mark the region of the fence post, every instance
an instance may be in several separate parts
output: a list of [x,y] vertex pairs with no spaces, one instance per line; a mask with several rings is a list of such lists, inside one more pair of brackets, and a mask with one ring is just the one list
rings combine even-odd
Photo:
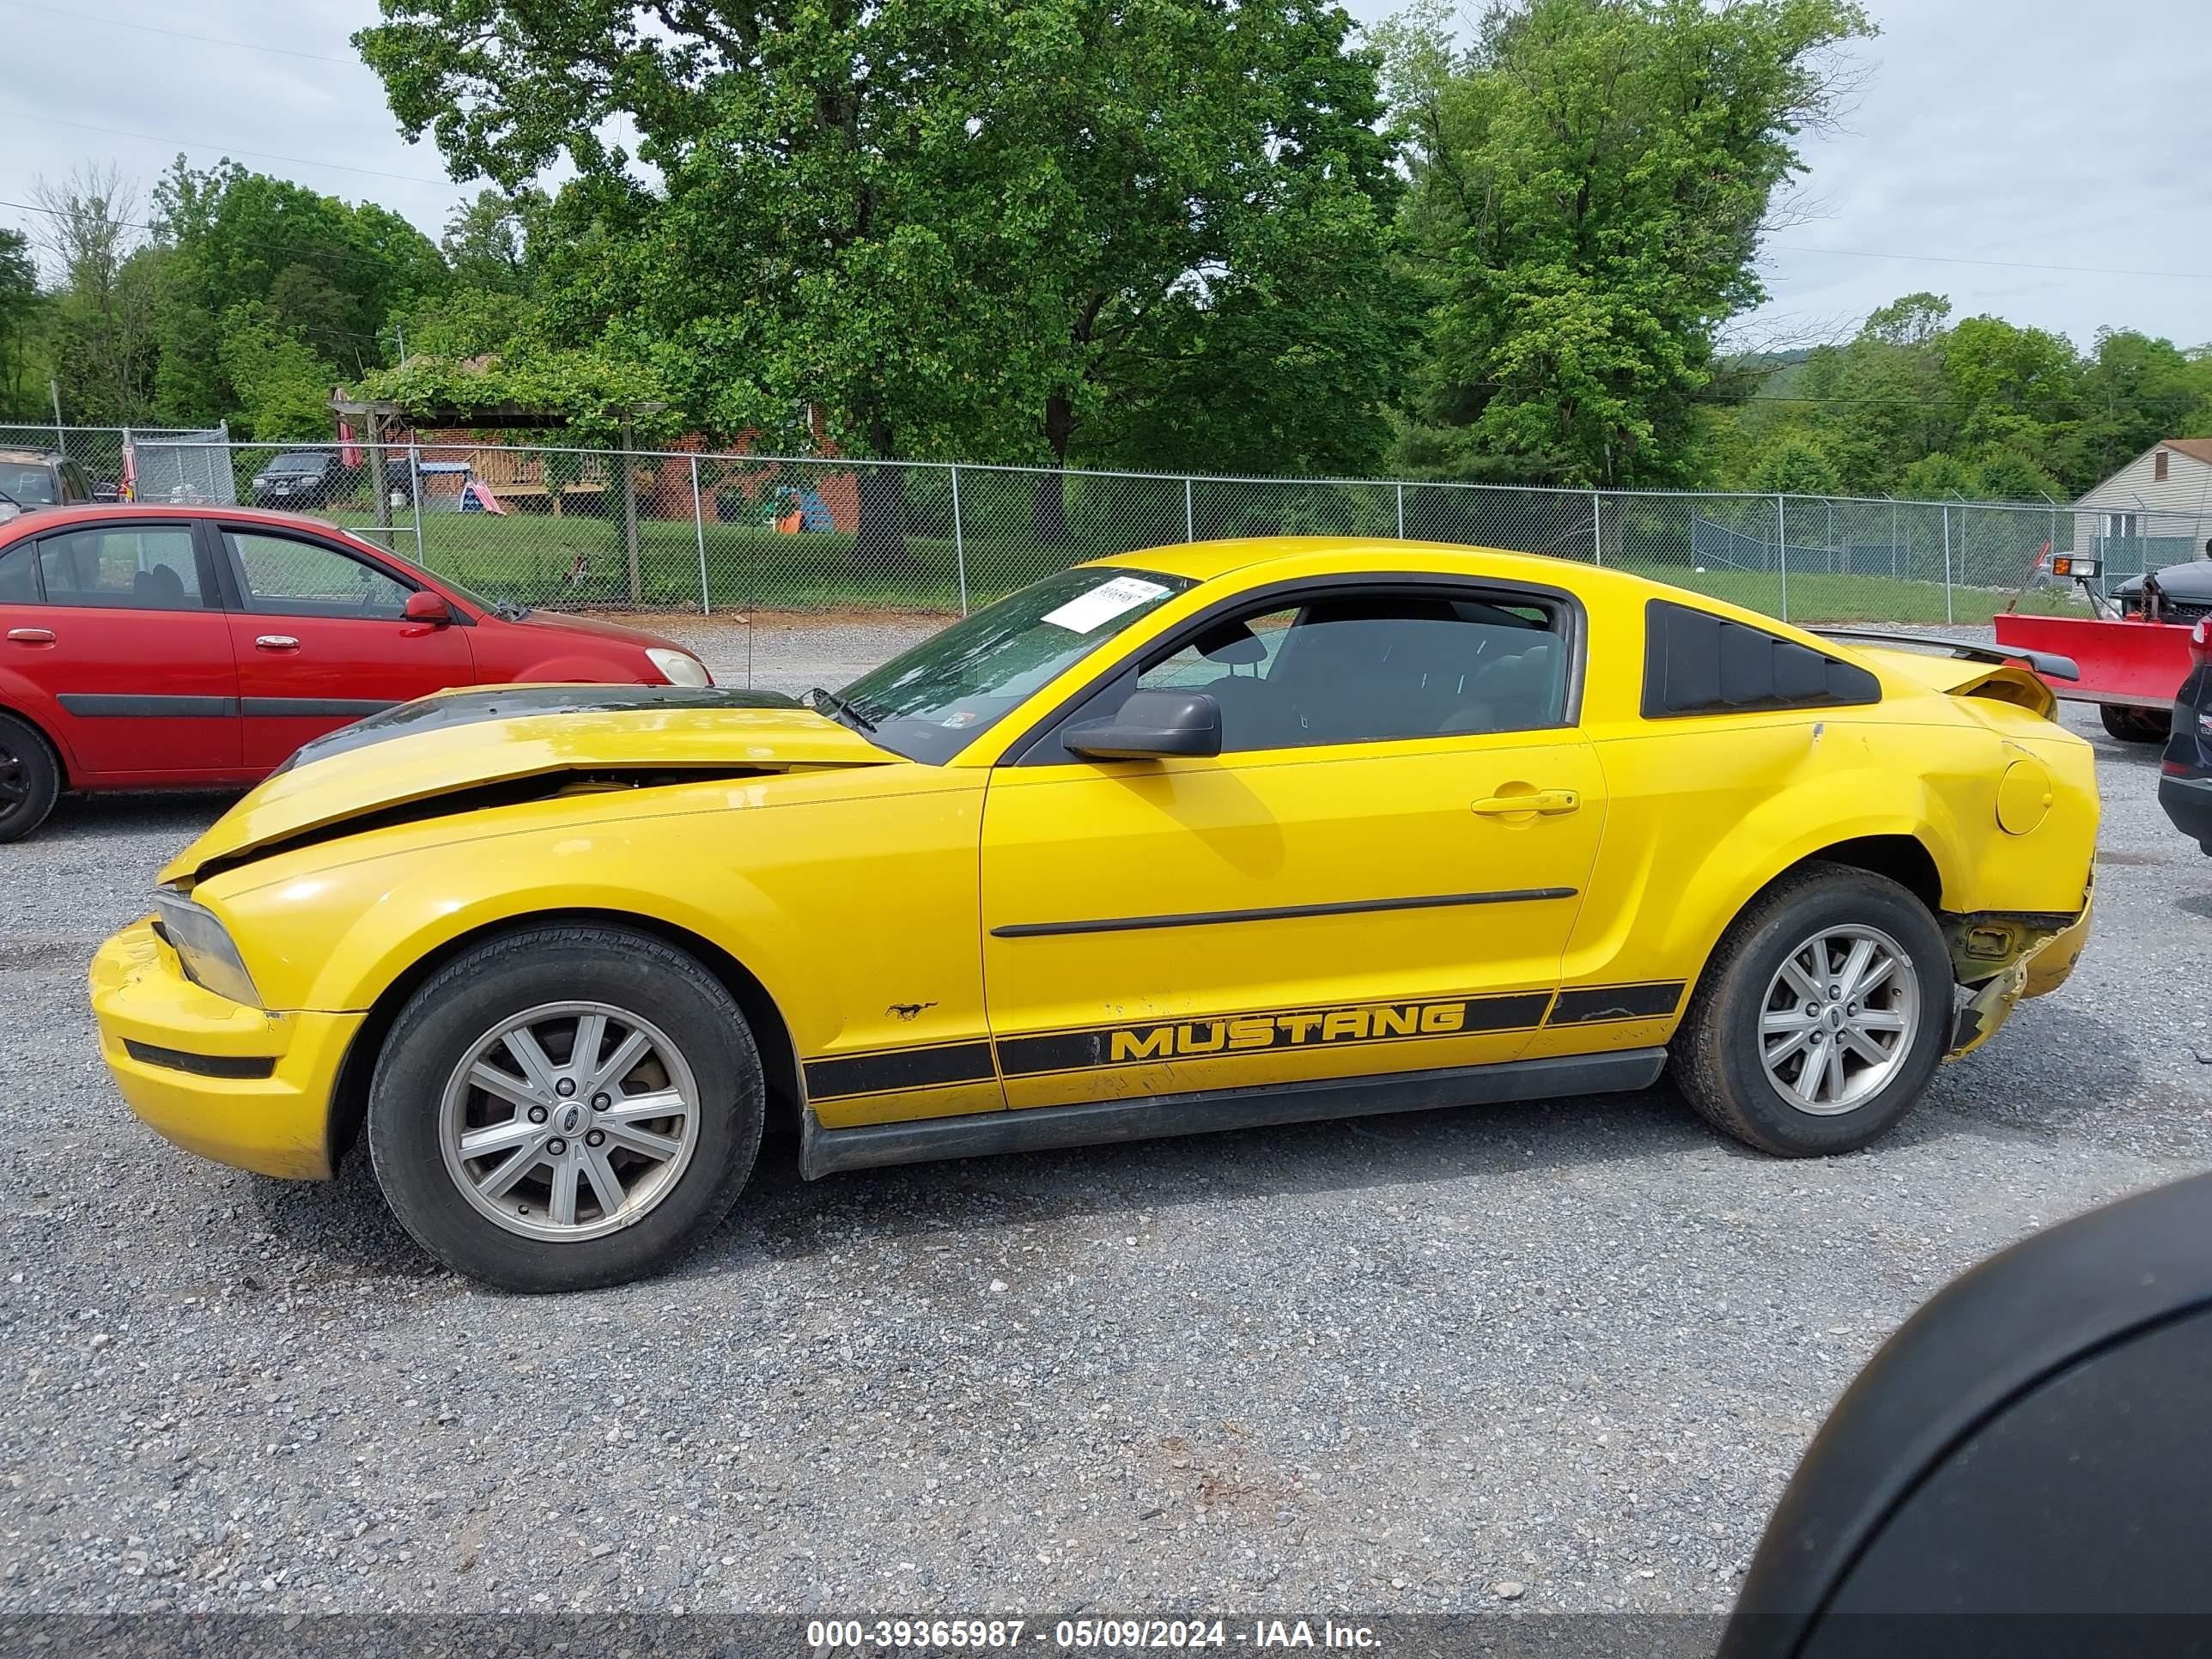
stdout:
[[690,458],[690,474],[702,592],[702,616],[711,615],[711,602],[703,526],[703,509],[700,487],[697,454],[694,453]]
[[962,522],[957,463],[950,465],[952,525],[956,555],[956,568],[961,615],[964,617],[968,614],[968,599],[964,566],[964,538]]
[[1184,483],[1186,516],[1186,542],[1195,542],[1194,517],[1193,501],[1193,480],[1186,476]]
[[1950,626],[1954,618],[1950,524],[1948,502],[1942,505],[1942,542],[1944,568],[1944,589],[1946,605],[1946,624]]
[[426,568],[429,568],[422,526],[420,478],[421,468],[417,436],[410,428],[408,449],[410,496],[412,504],[414,532],[416,536],[415,559]]
[[1780,583],[1780,619],[1785,622],[1789,620],[1786,514],[1784,496],[1778,491],[1775,497],[1778,528],[1778,559]]
[[1591,526],[1593,536],[1593,550],[1594,564],[1602,567],[1602,555],[1601,497],[1597,489],[1591,489]]
[[633,456],[635,447],[634,426],[626,414],[619,429],[623,452],[620,458],[625,550],[629,603],[635,607],[642,601],[635,471]]
[[1896,579],[1899,573],[1898,552],[1899,521],[1898,507],[1893,499],[1892,504],[1892,530],[1891,544],[1893,580]]
[[1396,538],[1401,540],[1406,538],[1404,484],[1401,481],[1395,485],[1396,507]]

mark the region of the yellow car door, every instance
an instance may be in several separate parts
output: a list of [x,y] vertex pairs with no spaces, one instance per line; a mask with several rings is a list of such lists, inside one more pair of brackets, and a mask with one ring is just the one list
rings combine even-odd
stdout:
[[[986,1000],[1009,1106],[1018,1108],[1344,1078],[1433,1072],[1516,1058],[1544,1019],[1597,846],[1605,810],[1602,773],[1575,724],[1575,611],[1565,596],[1472,585],[1335,583],[1209,611],[1159,641],[993,772],[981,846]],[[1085,749],[1133,696],[1166,693],[1218,708],[1220,753],[1123,757]]]

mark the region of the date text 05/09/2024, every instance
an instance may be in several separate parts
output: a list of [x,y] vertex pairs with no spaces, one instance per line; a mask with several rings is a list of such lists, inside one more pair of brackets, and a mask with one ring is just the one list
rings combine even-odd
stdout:
[[1045,1620],[1006,1618],[830,1619],[808,1621],[805,1645],[816,1656],[890,1651],[980,1651],[1018,1650],[1026,1645],[1047,1645],[1060,1650],[1121,1651],[1215,1649],[1376,1650],[1380,1644],[1373,1626],[1326,1618],[1258,1618],[1231,1622],[1222,1619],[1106,1618]]

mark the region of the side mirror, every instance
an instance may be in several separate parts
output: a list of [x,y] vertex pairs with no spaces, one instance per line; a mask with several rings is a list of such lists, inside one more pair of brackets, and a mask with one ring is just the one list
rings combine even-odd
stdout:
[[403,614],[404,621],[412,623],[442,627],[453,620],[450,606],[441,596],[426,590],[417,590],[410,593],[404,604]]
[[1211,695],[1156,690],[1134,691],[1114,716],[1071,727],[1064,739],[1065,746],[1073,753],[1097,759],[1142,759],[1173,757],[1212,757],[1222,752],[1222,726],[1219,706]]

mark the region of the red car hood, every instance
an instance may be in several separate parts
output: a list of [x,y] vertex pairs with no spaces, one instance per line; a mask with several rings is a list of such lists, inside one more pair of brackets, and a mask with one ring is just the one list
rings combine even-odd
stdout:
[[691,648],[659,634],[582,614],[532,611],[526,617],[508,622],[508,625],[519,628],[585,635],[606,641],[623,643],[641,649],[650,647],[678,650],[688,655],[697,655]]

